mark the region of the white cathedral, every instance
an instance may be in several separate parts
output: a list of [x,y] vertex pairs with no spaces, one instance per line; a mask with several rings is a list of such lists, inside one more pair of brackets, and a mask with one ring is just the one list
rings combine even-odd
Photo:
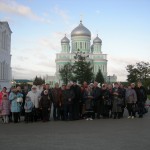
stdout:
[[94,75],[96,75],[100,67],[102,73],[104,77],[107,82],[116,82],[117,78],[115,75],[111,76],[107,76],[107,54],[103,54],[101,49],[102,45],[102,41],[97,35],[93,41],[91,43],[91,34],[90,30],[85,27],[82,23],[82,21],[80,21],[79,25],[74,29],[72,30],[71,35],[71,43],[70,40],[65,36],[61,41],[61,52],[56,54],[56,61],[55,59],[56,65],[56,70],[55,77],[53,76],[48,76],[45,78],[47,83],[54,84],[54,82],[62,83],[59,71],[66,63],[70,62],[71,64],[75,62],[74,58],[75,54],[79,49],[82,53],[83,52],[88,55],[89,55],[89,60],[91,63],[93,67],[93,71]]
[[12,32],[9,26],[8,22],[1,22],[0,20],[0,91],[5,85],[5,87],[10,88],[11,84],[12,77],[11,68],[11,53],[10,55],[11,49],[11,34]]

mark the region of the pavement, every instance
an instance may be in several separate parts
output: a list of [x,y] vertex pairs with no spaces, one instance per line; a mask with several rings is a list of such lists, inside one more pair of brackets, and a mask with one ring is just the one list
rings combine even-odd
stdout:
[[81,120],[77,121],[52,121],[45,123],[41,122],[31,123],[26,124],[23,122],[16,124],[12,123],[8,124],[4,124],[0,123],[0,150],[150,150],[150,113],[147,113],[143,118],[127,119],[127,110],[125,110],[125,115],[123,119],[96,119],[92,121]]

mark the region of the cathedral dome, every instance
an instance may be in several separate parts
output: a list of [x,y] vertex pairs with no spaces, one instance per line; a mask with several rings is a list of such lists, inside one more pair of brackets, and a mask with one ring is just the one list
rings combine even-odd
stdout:
[[93,41],[93,43],[102,43],[102,41],[98,36],[97,34],[97,36]]
[[70,43],[70,41],[66,36],[65,34],[65,36],[61,41],[61,43]]
[[87,36],[91,37],[91,32],[84,26],[83,25],[81,20],[80,23],[74,30],[73,28],[73,31],[71,33],[71,37],[78,36]]

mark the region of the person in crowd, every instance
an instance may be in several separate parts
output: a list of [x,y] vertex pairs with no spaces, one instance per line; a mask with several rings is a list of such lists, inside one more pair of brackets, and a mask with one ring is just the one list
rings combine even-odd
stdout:
[[134,119],[135,117],[135,110],[134,110],[137,100],[137,96],[135,90],[131,88],[131,86],[130,84],[126,90],[125,99],[128,111],[129,116],[127,117],[130,118]]
[[26,98],[26,94],[27,95],[29,91],[29,87],[28,86],[24,86],[23,91],[22,89],[23,99],[22,107],[23,105],[22,110],[22,114],[20,115],[25,116],[25,111],[24,107]]
[[108,87],[107,88],[109,92],[109,96],[110,98],[111,104],[109,108],[110,114],[109,118],[112,118],[113,114],[112,110],[113,106],[113,85],[112,84],[108,84]]
[[75,96],[74,91],[73,93],[73,89],[72,91],[70,87],[72,86],[69,84],[67,84],[66,89],[62,92],[62,96],[63,100],[62,99],[64,106],[64,119],[65,121],[70,120],[70,121],[73,120],[73,115],[72,117],[73,113],[72,107],[73,103],[73,100]]
[[122,95],[122,91],[119,87],[119,84],[118,83],[114,83],[113,94],[113,106],[112,110],[114,115],[114,119],[118,118],[119,120],[121,117],[122,109],[123,101],[122,97],[123,93]]
[[73,86],[72,84],[71,88],[73,91],[75,95],[74,99],[73,100],[73,120],[79,120],[79,105],[81,101],[81,88],[77,85],[76,81],[73,81]]
[[50,105],[49,118],[49,122],[51,117],[51,112],[52,108],[51,110],[52,106],[53,98],[52,89],[51,89],[49,84],[44,85],[46,86],[43,85],[43,92],[42,90],[41,96],[44,96],[44,91],[47,90],[48,92],[48,93],[50,100],[51,104]]
[[[4,86],[1,92],[0,91],[0,96],[2,95],[3,96],[3,94],[7,94],[8,96],[7,88],[5,87]],[[1,98],[2,98],[2,97],[1,97]]]
[[19,119],[19,116],[21,108],[20,102],[17,100],[18,98],[23,97],[23,95],[19,93],[17,93],[17,89],[14,87],[10,90],[12,90],[9,96],[9,99],[11,103],[11,111],[13,115],[14,121],[14,123],[18,123]]
[[65,84],[62,84],[61,88],[61,92],[60,105],[60,116],[61,120],[65,120],[64,109],[64,98],[65,94],[66,86]]
[[101,109],[100,111],[101,106],[100,108],[101,102],[101,90],[98,86],[98,82],[95,81],[94,83],[93,94],[94,100],[93,98],[94,104],[94,112],[97,114],[96,118],[99,119],[100,119],[100,117]]
[[102,95],[101,106],[101,114],[102,114],[104,119],[107,118],[109,118],[109,113],[111,105],[110,93],[108,89],[107,90],[107,86],[108,85],[104,84],[102,86],[102,92],[101,90]]
[[144,111],[145,105],[145,103],[147,99],[147,94],[146,89],[142,86],[142,82],[139,81],[137,84],[136,92],[137,96],[137,102],[138,108],[139,112],[138,110],[139,118],[143,118]]
[[30,98],[31,97],[26,96],[24,105],[25,115],[25,121],[26,123],[34,121],[32,119],[32,114],[33,104]]
[[19,116],[18,119],[18,121],[22,120],[19,118],[21,118],[22,110],[24,109],[23,102],[23,97],[22,90],[20,86],[17,86],[16,91],[17,89],[17,100],[19,104],[20,102],[20,107],[21,105],[20,110]]
[[9,123],[9,119],[10,109],[10,102],[8,98],[8,96],[5,92],[5,94],[3,94],[2,101],[1,109],[2,113],[3,121],[5,123]]
[[28,92],[27,96],[30,97],[31,100],[33,104],[33,108],[32,113],[33,117],[32,115],[34,121],[36,122],[39,117],[40,117],[39,114],[39,102],[41,95],[39,91],[37,89],[36,85],[33,85],[31,89],[32,90]]
[[53,90],[52,88],[52,92],[53,102],[52,100],[53,104],[53,117],[54,121],[60,120],[60,116],[61,106],[60,107],[61,99],[61,88],[60,88],[58,83],[55,83],[55,86]]
[[46,90],[45,89],[44,94],[41,98],[40,101],[39,106],[42,111],[42,116],[43,122],[49,121],[49,112],[51,107],[51,103],[50,100],[51,100],[48,94],[48,90]]
[[94,116],[94,112],[93,107],[94,109],[93,96],[93,91],[91,87],[89,85],[88,88],[85,89],[83,97],[84,99],[84,104],[83,105],[85,110],[84,111],[84,116],[86,119],[87,120],[93,120]]
[[122,115],[119,117],[123,118],[125,106],[125,95],[126,91],[124,85],[121,83],[119,83],[119,88],[122,92],[122,102],[123,100],[122,104],[122,108],[121,106],[122,111],[120,115]]
[[[7,94],[8,97],[7,88],[5,87],[3,87],[2,91],[0,93],[0,110],[1,108],[3,96],[5,94]],[[1,109],[0,111],[0,117],[1,115]]]

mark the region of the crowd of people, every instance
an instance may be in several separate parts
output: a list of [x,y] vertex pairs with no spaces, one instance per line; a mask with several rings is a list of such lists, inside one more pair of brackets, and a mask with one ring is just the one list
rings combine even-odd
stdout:
[[26,123],[40,121],[40,120],[44,122],[50,121],[51,117],[55,121],[61,120],[64,121],[70,121],[82,119],[90,120],[104,118],[104,119],[109,118],[118,119],[123,118],[124,114],[124,109],[127,108],[129,116],[127,117],[133,119],[136,117],[142,118],[145,112],[145,103],[147,99],[147,95],[146,91],[141,82],[137,82],[137,86],[133,83],[128,85],[128,87],[124,87],[121,83],[107,84],[106,83],[99,87],[97,82],[87,84],[87,82],[84,82],[83,85],[78,85],[75,81],[65,85],[64,84],[60,87],[58,83],[56,83],[54,88],[50,88],[49,84],[43,85],[42,91],[38,90],[37,86],[33,85],[30,91],[26,87],[22,90],[20,86],[14,87],[11,88],[10,92],[7,92],[7,88],[5,86],[0,93],[0,114],[3,123],[7,123],[12,122],[17,123],[21,121],[22,116],[24,116],[24,122]]

